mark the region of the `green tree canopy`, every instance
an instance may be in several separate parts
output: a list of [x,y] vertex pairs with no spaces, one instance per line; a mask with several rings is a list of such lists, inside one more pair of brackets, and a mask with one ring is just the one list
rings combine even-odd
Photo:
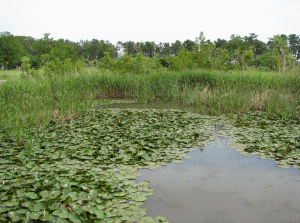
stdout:
[[55,44],[55,40],[54,42],[53,38],[49,38],[50,34],[51,33],[45,33],[43,38],[39,39],[38,40],[34,42],[32,49],[33,49],[33,53],[32,55],[33,57],[32,62],[32,66],[36,68],[38,68],[42,66],[43,64],[42,55],[49,54],[50,54],[51,51]]
[[294,34],[290,34],[292,35],[289,35],[288,40],[289,46],[293,55],[294,55],[296,64],[298,64],[298,60],[300,59],[300,39],[299,35]]
[[3,32],[1,33],[0,34],[0,67],[4,67],[6,69],[11,69],[21,65],[21,57],[25,56],[26,55],[26,51],[24,46],[17,37],[14,36],[8,32]]
[[267,52],[267,47],[265,43],[257,39],[258,35],[257,35],[254,33],[250,33],[249,36],[246,36],[243,38],[245,42],[248,46],[248,49],[253,49],[254,57],[256,57],[263,54]]
[[278,55],[280,58],[279,63],[279,67],[283,70],[281,71],[285,71],[286,65],[286,61],[287,55],[290,54],[291,51],[289,47],[288,46],[287,41],[287,37],[284,35],[275,35],[274,37],[270,39],[272,42],[272,51],[274,54],[278,54]]
[[181,41],[177,40],[176,39],[175,43],[172,43],[171,47],[171,51],[174,56],[177,56],[181,49],[182,49],[182,45]]
[[63,43],[60,39],[55,45],[54,47],[51,51],[49,55],[49,60],[52,61],[56,60],[57,57],[60,61],[63,61],[67,59],[69,59],[73,62],[75,62],[77,60],[77,56],[75,51],[73,47],[67,45],[63,45]]
[[189,40],[184,41],[182,45],[185,49],[187,51],[189,51],[194,52],[197,46],[196,42],[188,39]]
[[227,46],[227,41],[224,39],[222,39],[218,38],[216,42],[215,40],[214,43],[216,46],[216,48],[219,48],[224,50],[228,48],[227,47],[226,44]]

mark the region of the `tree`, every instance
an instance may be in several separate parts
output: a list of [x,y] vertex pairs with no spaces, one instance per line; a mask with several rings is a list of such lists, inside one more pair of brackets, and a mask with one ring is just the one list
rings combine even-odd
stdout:
[[196,38],[196,40],[199,51],[201,50],[201,45],[203,45],[206,38],[205,39],[203,31],[201,31],[199,37]]
[[287,44],[287,39],[285,35],[280,35],[282,36],[276,35],[271,39],[273,44],[273,47],[272,49],[276,54],[276,50],[280,57],[280,67],[281,67],[283,72],[285,72],[286,66],[286,58],[287,56],[290,52],[290,50]]
[[204,39],[203,38],[200,44],[200,51],[198,50],[194,53],[196,62],[198,65],[198,67],[208,69],[212,67],[214,63],[214,61],[213,54],[217,46],[209,41],[204,41]]
[[214,64],[214,68],[219,69],[227,70],[229,69],[231,65],[230,62],[231,60],[228,51],[229,50],[223,49],[219,47],[220,48],[216,48],[213,53]]
[[245,51],[242,56],[242,63],[243,69],[244,69],[250,65],[254,62],[254,55],[253,50],[247,50],[249,51]]
[[278,35],[274,35],[271,39],[270,37],[269,40],[266,45],[267,45],[267,50],[268,48],[269,52],[274,48],[276,48],[276,43],[274,39],[275,36],[277,36],[279,38],[288,45],[288,38],[285,34],[282,34]]
[[55,44],[55,43],[53,39],[48,37],[52,34],[48,33],[45,33],[43,38],[35,42],[34,48],[37,53],[38,54],[40,55],[45,54],[49,54]]
[[105,69],[112,70],[113,70],[115,65],[115,61],[112,59],[111,58],[109,54],[109,52],[104,52],[104,56],[101,60],[102,62],[100,66]]
[[163,47],[163,43],[159,42],[161,43],[155,45],[155,53],[157,56],[157,54],[161,55]]
[[171,48],[170,43],[163,43],[163,46],[161,52],[161,56],[164,57],[170,56],[172,51]]
[[99,61],[105,56],[104,52],[108,52],[111,58],[116,58],[118,54],[117,51],[119,50],[114,45],[107,41],[102,40],[92,39],[91,41],[85,40],[87,41],[82,41],[78,44],[82,46],[81,54],[80,56],[85,58],[91,61],[95,61],[93,60]]
[[61,41],[63,45],[66,45],[71,47],[74,48],[75,51],[78,59],[81,58],[82,58],[83,54],[83,48],[81,44],[81,42],[73,42],[67,39],[58,39],[58,41]]
[[25,72],[25,70],[27,74],[27,78],[29,78],[30,66],[31,68],[30,59],[27,57],[25,56],[21,58],[21,62],[22,62],[21,66],[22,72]]
[[155,53],[155,49],[156,47],[155,42],[150,42],[148,41],[144,43],[142,42],[140,46],[141,46],[142,54],[143,52],[144,56],[149,57],[153,57]]
[[76,62],[77,60],[77,56],[73,47],[67,45],[63,45],[63,43],[60,39],[55,45],[53,49],[51,51],[49,55],[49,60],[52,61],[56,60],[57,57],[60,61],[63,61],[67,59],[69,59],[73,62]]
[[177,56],[172,58],[171,60],[171,64],[170,68],[174,70],[191,69],[195,68],[196,65],[194,57],[194,52],[188,51],[183,47],[180,51]]
[[234,55],[237,51],[242,52],[246,50],[248,50],[249,47],[248,46],[239,35],[235,35],[233,34],[230,39],[227,44],[227,48],[230,54]]
[[217,41],[214,41],[214,43],[216,46],[216,48],[219,48],[224,50],[227,49],[227,40],[223,39],[219,39],[218,37]]
[[245,36],[243,39],[248,46],[248,49],[252,48],[254,55],[255,58],[259,55],[266,53],[267,49],[266,44],[256,38],[259,36],[254,33],[250,33],[249,36]]
[[16,36],[19,40],[24,46],[27,53],[27,55],[28,55],[32,56],[34,52],[33,53],[33,48],[34,44],[36,41],[37,40],[32,37],[28,36]]
[[291,50],[291,51],[295,58],[295,63],[298,64],[298,60],[300,59],[300,38],[299,36],[295,34],[290,34],[292,35],[289,35],[288,39],[288,43],[289,47]]
[[0,35],[0,68],[3,67],[6,69],[11,69],[21,65],[21,57],[26,55],[26,51],[23,44],[21,43],[19,39],[8,32],[1,32]]
[[77,56],[74,49],[70,46],[66,45],[63,45],[63,43],[61,40],[56,43],[54,47],[51,51],[50,54],[44,54],[43,57],[47,58],[47,61],[45,65],[45,72],[49,75],[54,74],[58,75],[60,74],[77,73],[77,71],[81,70],[84,66],[83,62],[77,59]]
[[273,54],[269,52],[266,53],[261,55],[260,55],[256,58],[254,62],[256,66],[260,66],[267,67],[272,70],[278,70],[279,58]]
[[50,34],[51,33],[45,33],[43,38],[39,39],[33,43],[32,50],[32,66],[36,68],[38,68],[42,66],[43,64],[42,55],[50,54],[51,51],[55,44],[55,40],[54,42],[53,38],[49,38]]
[[194,52],[197,46],[195,42],[188,39],[189,40],[184,41],[182,45],[185,49],[187,51],[189,51]]
[[172,43],[171,47],[171,51],[174,56],[177,56],[179,52],[182,48],[182,44],[181,41],[177,40],[176,39],[175,43]]
[[228,51],[230,55],[235,68],[240,68],[242,64],[243,60],[243,58],[242,57],[245,51],[249,50],[249,47],[247,43],[245,43],[241,37],[241,36],[233,34],[228,42],[226,46]]
[[128,55],[126,52],[125,54],[118,58],[115,64],[115,68],[119,71],[123,73],[129,72],[133,70],[135,66],[134,61],[131,55]]
[[136,44],[132,41],[128,41],[126,42],[118,42],[118,45],[119,43],[122,47],[125,53],[129,54],[127,55],[131,55],[133,56],[137,53]]

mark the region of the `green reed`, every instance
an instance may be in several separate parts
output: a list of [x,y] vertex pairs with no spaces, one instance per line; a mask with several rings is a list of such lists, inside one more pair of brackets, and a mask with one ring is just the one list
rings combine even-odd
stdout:
[[252,111],[264,111],[271,115],[278,115],[284,118],[299,118],[300,92],[300,75],[296,73],[263,72],[254,70],[229,72],[206,70],[189,70],[178,72],[173,72],[165,70],[158,70],[149,74],[124,74],[94,69],[88,69],[75,75],[49,77],[41,75],[37,77],[27,79],[15,78],[0,85],[0,129],[9,132],[17,137],[19,141],[35,126],[42,126],[54,120],[63,121],[82,116],[95,105],[101,103],[99,99],[115,97],[133,98],[141,102],[154,102],[158,100],[175,101],[188,105],[197,106],[205,114],[217,115],[231,113],[240,113]]

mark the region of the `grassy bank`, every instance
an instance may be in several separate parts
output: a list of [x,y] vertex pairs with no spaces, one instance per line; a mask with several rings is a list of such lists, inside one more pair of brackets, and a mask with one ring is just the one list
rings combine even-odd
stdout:
[[10,80],[17,79],[19,78],[21,73],[22,73],[22,71],[18,69],[14,69],[16,70],[0,70],[0,80]]
[[299,118],[300,90],[300,75],[292,73],[288,74],[252,71],[227,72],[204,70],[190,70],[179,72],[159,71],[148,74],[142,74],[138,75],[113,73],[94,69],[89,69],[76,75],[55,77],[49,77],[41,76],[29,79],[13,78],[6,82],[1,84],[0,91],[0,110],[1,128],[15,135],[22,144],[22,138],[31,127],[42,124],[47,124],[53,119],[65,120],[84,115],[86,111],[94,105],[102,103],[101,99],[112,98],[133,98],[141,102],[148,102],[160,100],[175,101],[188,105],[198,106],[202,114],[217,115],[231,113],[242,113],[250,111],[262,111],[284,118]]

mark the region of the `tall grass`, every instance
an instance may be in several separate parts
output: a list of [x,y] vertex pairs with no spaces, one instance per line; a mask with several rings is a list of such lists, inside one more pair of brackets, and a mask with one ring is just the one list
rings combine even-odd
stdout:
[[278,115],[284,118],[299,118],[300,90],[300,75],[294,73],[286,74],[266,72],[250,71],[225,72],[206,70],[189,70],[178,72],[172,72],[164,70],[158,71],[148,74],[141,74],[137,75],[113,73],[94,69],[90,69],[76,75],[47,77],[43,76],[27,79],[14,78],[0,85],[0,130],[10,132],[21,142],[33,126],[43,126],[53,120],[64,121],[78,116],[82,116],[95,104],[100,103],[98,99],[115,96],[120,97],[132,97],[139,101],[148,102],[160,100],[175,101],[180,103],[199,107],[204,114],[218,115],[226,113],[240,113],[257,110],[267,112],[271,115]]

